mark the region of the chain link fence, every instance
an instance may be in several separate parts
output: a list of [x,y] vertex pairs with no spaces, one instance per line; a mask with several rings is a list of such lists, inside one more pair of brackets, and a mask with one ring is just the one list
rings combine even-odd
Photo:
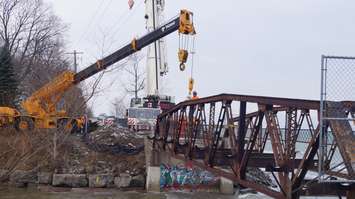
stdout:
[[345,181],[343,182],[355,181],[351,178],[346,178],[352,173],[353,175],[355,164],[354,159],[355,155],[353,151],[355,136],[355,120],[353,107],[344,105],[349,103],[347,102],[355,101],[355,57],[322,56],[321,63],[321,79],[320,122],[321,130],[320,135],[319,156],[318,163],[319,177],[320,181]]

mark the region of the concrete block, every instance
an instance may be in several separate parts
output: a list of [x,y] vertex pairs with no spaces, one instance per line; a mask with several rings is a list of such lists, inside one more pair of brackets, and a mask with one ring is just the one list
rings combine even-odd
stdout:
[[160,167],[147,167],[147,171],[146,186],[146,190],[149,192],[160,192]]
[[111,174],[98,174],[96,175],[89,175],[88,180],[89,178],[89,187],[94,188],[99,188],[110,187],[114,182],[114,176]]
[[144,175],[140,174],[139,175],[133,176],[129,186],[132,187],[144,187],[146,179],[145,181],[145,179]]
[[71,187],[75,188],[82,187],[87,187],[88,185],[88,180],[86,175],[84,174],[54,174],[53,176],[53,180],[52,184],[53,186],[64,187]]
[[9,171],[8,170],[0,169],[0,179],[4,180],[8,180],[9,179],[9,175],[8,177],[9,173],[8,174]]
[[53,174],[54,173],[46,172],[38,172],[38,179],[37,183],[40,184],[52,184]]
[[124,188],[129,187],[131,182],[132,178],[129,174],[123,173],[121,173],[119,177],[115,177],[114,182],[115,186],[118,188]]
[[27,171],[17,170],[10,174],[9,179],[10,180],[10,184],[12,183],[16,184],[17,183],[26,183],[24,184],[32,183],[36,183],[37,181],[37,173],[32,171]]
[[234,194],[234,185],[233,181],[230,180],[226,178],[222,177],[220,179],[220,193],[224,194],[228,194],[230,195]]
[[8,173],[8,170],[0,169],[0,177]]
[[144,140],[144,144],[145,148],[144,149],[145,153],[146,167],[147,167],[151,166],[152,162],[152,146],[151,141],[147,138],[149,137],[145,137]]

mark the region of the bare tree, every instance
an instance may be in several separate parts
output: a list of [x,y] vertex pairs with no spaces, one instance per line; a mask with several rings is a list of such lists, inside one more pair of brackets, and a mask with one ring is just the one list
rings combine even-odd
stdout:
[[[52,80],[55,76],[68,69],[70,63],[64,53],[65,49],[63,39],[63,34],[65,27],[60,21],[52,12],[50,8],[40,0],[0,0],[0,40],[11,44],[9,49],[16,62],[16,68],[22,89],[22,97],[24,98]],[[69,134],[65,134],[60,130],[55,129],[51,130],[40,130],[20,135],[10,131],[11,137],[1,137],[1,141],[7,143],[2,151],[0,146],[0,168],[8,170],[9,173],[19,168],[24,164],[33,164],[30,168],[36,169],[46,164],[53,164],[53,161],[59,162],[62,157],[62,152],[63,146],[69,143],[68,138]],[[122,68],[127,63],[127,59],[110,68],[101,73],[93,83],[93,84],[86,88],[86,97],[81,86],[76,86],[69,90],[63,97],[63,108],[72,116],[77,116],[89,111],[86,105],[87,101],[93,96],[99,92],[98,85],[103,75],[114,70]],[[124,111],[124,103],[120,103],[119,113]],[[103,51],[104,43],[100,43]],[[57,153],[61,156],[55,157]]]
[[120,96],[115,98],[113,102],[112,101],[113,112],[116,116],[117,117],[122,117],[126,116],[127,108],[127,104],[125,100],[127,96],[133,94],[136,100],[139,96],[139,92],[143,90],[145,87],[145,72],[140,69],[139,64],[139,63],[144,57],[139,54],[140,53],[135,53],[128,58],[123,66],[124,71],[128,74],[128,80],[127,78],[124,82],[120,82],[123,84],[124,90],[125,92]]
[[127,93],[132,94],[134,94],[135,99],[139,98],[138,97],[139,92],[143,90],[145,87],[145,72],[140,70],[139,66],[139,62],[143,59],[143,57],[136,53],[136,54],[131,55],[129,59],[131,63],[131,64],[126,67],[125,66],[125,71],[130,75],[129,82],[128,84],[124,86]]
[[[65,49],[63,35],[67,28],[52,11],[51,7],[46,4],[41,0],[0,0],[0,40],[9,44],[9,50],[14,58],[14,66],[19,81],[21,94],[22,98],[29,96],[34,92],[45,84],[53,80],[55,76],[68,69],[71,64],[68,60],[65,54]],[[82,114],[91,111],[87,111],[86,103],[80,104],[85,101],[81,87],[76,86],[66,93],[62,100],[66,102],[63,108],[67,110],[72,115]]]
[[125,101],[126,95],[127,97],[126,93],[121,96],[117,97],[116,97],[112,103],[113,109],[114,110],[113,114],[118,118],[122,118],[126,116],[127,107]]
[[[56,60],[55,56],[60,50],[62,34],[66,29],[66,28],[60,21],[58,17],[54,15],[51,9],[48,5],[44,4],[42,0],[0,0],[0,39],[5,43],[9,43],[8,47],[11,54],[16,60],[15,65],[20,83],[24,87],[28,84],[24,80],[31,78],[37,71],[35,69],[39,63],[49,64]],[[26,91],[27,87],[21,90]]]
[[[100,72],[97,76],[92,77],[93,79],[94,80],[85,85],[81,85],[83,90],[83,92],[85,99],[79,107],[81,108],[85,106],[93,97],[98,95],[102,92],[109,87],[110,87],[115,83],[116,79],[112,80],[111,81],[108,86],[104,88],[100,88],[100,85],[105,74],[117,71],[121,71],[127,64],[129,59],[125,59],[121,61]],[[100,51],[100,54],[97,56],[93,56],[94,59],[99,60],[103,59],[103,57],[107,56],[108,51],[111,50],[112,46],[112,38],[108,38],[108,32],[102,29],[98,29],[100,30],[100,39],[95,41],[94,44]],[[88,112],[92,112],[89,109]]]
[[[0,42],[9,43],[8,48],[13,58],[13,63],[20,85],[22,99],[30,95],[45,84],[53,80],[55,76],[68,69],[70,63],[64,54],[65,48],[63,40],[63,34],[66,28],[53,13],[50,7],[43,3],[42,0],[0,0]],[[8,171],[7,175],[16,170],[23,167],[28,168],[35,169],[47,164],[52,164],[53,158],[62,145],[67,143],[68,132],[62,129],[44,130],[38,130],[38,132],[28,132],[19,134],[10,129],[2,132],[10,135],[1,138],[3,148],[0,147],[0,168]],[[77,116],[86,112],[90,112],[83,101],[86,101],[82,90],[79,86],[75,86],[63,96],[63,109],[67,110],[70,116]]]

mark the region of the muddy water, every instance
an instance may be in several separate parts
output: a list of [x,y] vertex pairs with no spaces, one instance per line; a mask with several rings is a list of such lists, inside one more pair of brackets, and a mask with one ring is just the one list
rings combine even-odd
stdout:
[[35,188],[30,189],[16,189],[0,188],[0,199],[178,199],[182,198],[191,199],[235,199],[239,197],[235,196],[228,196],[215,193],[204,193],[200,192],[186,193],[155,193],[133,192],[123,192],[115,190],[88,190],[86,189],[82,190],[78,189],[78,190],[56,192],[50,191],[39,191]]
[[[271,199],[271,198],[261,194],[244,194],[239,196],[221,195],[223,194],[200,192],[194,192],[186,193],[188,192],[152,193],[126,191],[124,192],[115,190],[107,189],[77,189],[69,191],[62,190],[52,191],[40,191],[35,188],[22,189],[6,188],[0,188],[0,199]],[[313,199],[317,198],[326,199],[334,199],[338,197],[300,197],[303,199]]]

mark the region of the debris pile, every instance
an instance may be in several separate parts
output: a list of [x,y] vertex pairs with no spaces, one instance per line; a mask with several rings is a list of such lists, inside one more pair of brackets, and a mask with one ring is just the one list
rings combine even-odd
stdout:
[[88,148],[97,152],[102,152],[114,154],[119,154],[134,155],[139,153],[144,150],[143,139],[141,136],[130,131],[126,128],[119,127],[115,125],[108,126],[104,126],[98,129],[83,136],[83,141],[87,144]]
[[[100,179],[106,179],[106,175],[113,179],[117,177],[126,175],[130,176],[130,179],[141,178],[145,176],[145,166],[144,141],[143,137],[134,133],[125,128],[112,125],[99,127],[96,130],[81,136],[75,135],[71,135],[70,141],[63,148],[61,159],[59,160],[60,164],[56,166],[55,174],[69,174],[78,175],[82,174],[93,175],[100,175]],[[113,182],[108,183],[112,184]]]
[[248,167],[246,172],[246,176],[247,180],[251,181],[255,183],[261,184],[267,186],[276,187],[276,186],[273,182],[269,175],[261,170],[261,169],[253,167]]

